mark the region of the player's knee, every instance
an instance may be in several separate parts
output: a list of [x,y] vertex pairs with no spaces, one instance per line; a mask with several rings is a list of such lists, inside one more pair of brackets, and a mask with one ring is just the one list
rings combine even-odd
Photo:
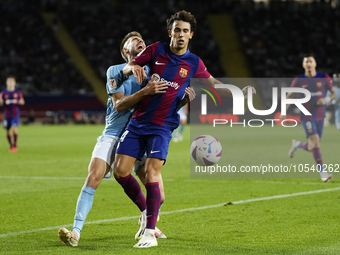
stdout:
[[114,169],[113,174],[116,180],[123,178],[129,175],[130,173],[131,172],[126,173],[125,171],[121,171],[118,167],[117,169]]
[[96,189],[99,185],[103,177],[104,173],[100,171],[90,171],[86,180],[86,185],[92,188]]

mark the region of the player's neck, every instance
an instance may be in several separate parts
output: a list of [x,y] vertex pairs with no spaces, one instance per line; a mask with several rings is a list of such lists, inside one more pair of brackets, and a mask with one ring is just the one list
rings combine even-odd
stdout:
[[311,70],[313,71],[309,71],[305,72],[306,76],[308,77],[312,77],[316,76],[316,70]]
[[137,56],[133,56],[128,54],[126,55],[128,60],[127,63],[128,63],[136,57]]
[[182,55],[186,53],[187,51],[187,47],[180,49],[178,49],[174,48],[171,44],[170,47],[171,52],[177,55]]

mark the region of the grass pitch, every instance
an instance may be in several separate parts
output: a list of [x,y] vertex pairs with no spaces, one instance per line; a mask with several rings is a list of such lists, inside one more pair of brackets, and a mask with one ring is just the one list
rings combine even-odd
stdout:
[[[67,247],[58,241],[57,232],[60,226],[71,228],[78,196],[87,174],[87,168],[97,136],[101,134],[104,126],[19,126],[18,153],[9,153],[4,131],[0,141],[0,254],[179,254],[340,254],[339,222],[340,180],[335,178],[329,184],[322,183],[316,173],[315,178],[307,179],[198,179],[190,178],[189,163],[189,128],[185,130],[183,143],[171,143],[167,162],[162,171],[165,187],[166,201],[162,208],[160,220],[157,225],[169,238],[157,241],[160,246],[144,250],[132,248],[135,243],[134,235],[138,228],[137,224],[139,212],[113,178],[103,181],[96,192],[93,206],[87,218],[78,247]],[[223,157],[228,157],[234,161],[241,160],[245,153],[255,152],[254,159],[260,162],[262,156],[266,156],[267,162],[287,164],[291,162],[300,163],[314,163],[311,153],[299,151],[293,159],[288,158],[287,153],[292,138],[304,139],[302,127],[274,130],[268,126],[262,128],[261,132],[246,127],[234,128],[229,142],[234,145],[224,149]],[[338,150],[340,142],[339,132],[333,125],[324,129],[321,151],[325,162],[340,163]],[[248,145],[242,150],[242,139],[246,139]]]

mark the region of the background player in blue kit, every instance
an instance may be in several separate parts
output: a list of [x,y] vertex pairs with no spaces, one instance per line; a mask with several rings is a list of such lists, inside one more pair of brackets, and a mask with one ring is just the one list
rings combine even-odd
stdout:
[[[340,73],[334,73],[333,76],[333,82],[335,86],[334,87],[336,91],[337,96],[333,101],[332,99],[331,104],[335,105],[334,106],[335,112],[335,124],[337,129],[340,130]],[[327,96],[329,96],[331,95],[330,91],[328,91],[327,94]]]
[[[17,152],[18,127],[20,119],[20,114],[19,105],[24,105],[25,103],[22,92],[15,88],[16,84],[16,76],[8,76],[6,82],[7,89],[3,90],[0,95],[0,106],[4,105],[5,110],[4,114],[4,118],[3,125],[6,130],[6,134],[8,141],[10,145],[10,152]],[[12,132],[13,140],[11,134]]]
[[[109,175],[113,167],[114,158],[118,140],[125,128],[131,116],[134,107],[144,96],[159,93],[164,93],[167,86],[166,82],[162,81],[159,82],[149,81],[146,86],[141,89],[141,84],[137,83],[136,78],[132,76],[128,77],[122,74],[122,70],[126,64],[115,65],[108,68],[107,73],[107,81],[106,86],[109,97],[107,102],[106,125],[102,135],[98,137],[88,169],[88,176],[78,198],[73,228],[72,232],[65,228],[61,228],[58,233],[61,241],[70,246],[77,246],[79,241],[80,235],[88,213],[91,209],[95,192],[105,175]],[[141,35],[137,32],[131,32],[125,36],[121,44],[121,54],[126,61],[129,61],[146,47]],[[143,183],[144,179],[144,169],[141,169],[141,162],[137,162],[135,170]],[[142,208],[141,211],[145,210],[145,198],[142,192],[136,204]]]
[[121,137],[117,150],[114,172],[114,176],[121,185],[132,201],[136,201],[140,195],[140,189],[135,185],[136,181],[130,173],[136,159],[140,160],[146,151],[148,157],[146,161],[147,182],[146,186],[147,196],[147,217],[143,217],[141,230],[144,235],[134,247],[139,248],[146,248],[158,245],[154,234],[160,203],[160,192],[159,185],[161,169],[166,160],[172,131],[178,127],[179,117],[177,111],[180,107],[180,103],[186,92],[191,78],[203,78],[213,84],[220,83],[210,75],[201,59],[188,50],[188,44],[193,35],[196,28],[196,19],[190,12],[180,11],[171,16],[167,21],[168,34],[170,38],[170,43],[157,42],[149,46],[123,69],[123,73],[137,77],[138,82],[142,82],[146,76],[143,66],[147,64],[151,67],[148,79],[153,78],[163,81],[167,81],[168,87],[165,94],[159,95],[147,96],[140,102],[139,107],[135,110],[126,130]]
[[181,107],[178,113],[180,116],[180,121],[179,126],[178,128],[174,130],[173,135],[173,141],[175,142],[179,142],[183,141],[183,135],[182,135],[186,124],[187,124],[188,106],[188,104],[184,105],[186,106]]
[[[317,166],[321,166],[320,173],[321,180],[325,182],[329,181],[333,176],[323,170],[323,161],[320,149],[320,142],[322,135],[324,123],[326,104],[336,98],[336,92],[333,86],[332,80],[329,75],[322,73],[316,71],[316,62],[314,56],[308,53],[303,60],[303,68],[305,69],[305,73],[294,80],[291,86],[294,87],[301,87],[311,91],[311,100],[304,104],[305,108],[313,115],[309,116],[305,116],[301,111],[300,116],[301,122],[304,128],[308,142],[303,142],[293,139],[291,148],[288,153],[290,157],[293,157],[299,148],[313,153],[313,156]],[[288,93],[286,98],[291,98],[294,93]],[[330,96],[326,96],[327,89],[331,92]],[[281,116],[281,120],[285,118],[285,116]],[[289,105],[288,103],[287,108],[288,110]]]

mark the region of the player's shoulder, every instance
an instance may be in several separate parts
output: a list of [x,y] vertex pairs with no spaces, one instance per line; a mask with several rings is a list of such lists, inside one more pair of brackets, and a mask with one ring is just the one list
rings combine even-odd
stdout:
[[121,64],[113,65],[108,68],[107,71],[107,75],[109,76],[110,74],[114,74],[119,72],[123,70],[123,69],[127,64],[128,63],[123,63]]
[[327,73],[317,72],[317,77],[322,78],[330,78],[330,77]]

